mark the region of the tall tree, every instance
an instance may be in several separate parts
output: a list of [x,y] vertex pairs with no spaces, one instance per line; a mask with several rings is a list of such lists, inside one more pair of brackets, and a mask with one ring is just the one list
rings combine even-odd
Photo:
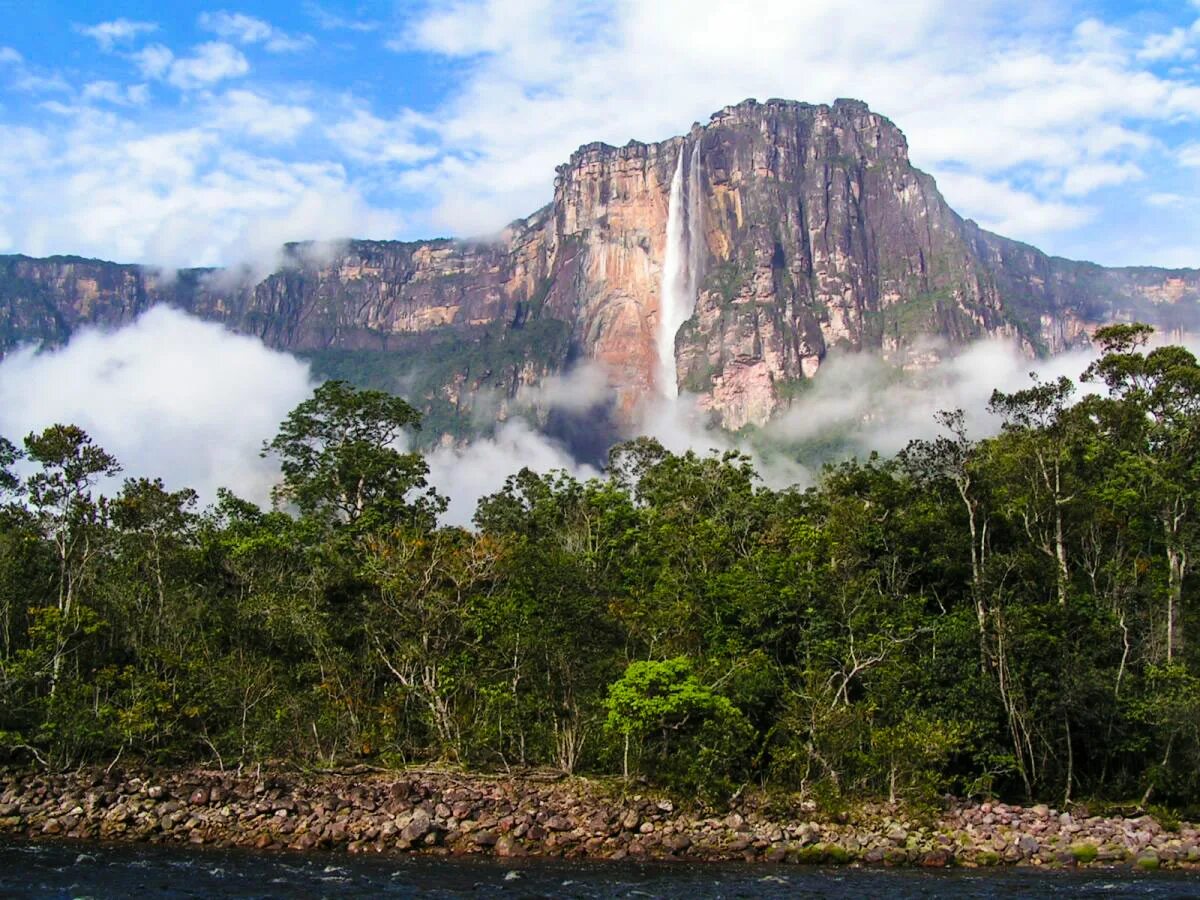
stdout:
[[28,478],[26,486],[28,502],[46,536],[53,546],[58,563],[56,635],[52,656],[51,694],[56,690],[67,643],[79,627],[78,600],[102,550],[107,518],[107,505],[103,498],[95,499],[92,492],[98,480],[118,474],[121,468],[115,458],[96,445],[82,429],[71,425],[52,425],[39,434],[30,434],[24,439],[26,456],[40,468]]
[[1184,347],[1169,345],[1144,351],[1153,331],[1148,325],[1112,325],[1097,330],[1095,338],[1105,352],[1102,358],[1088,368],[1084,379],[1102,381],[1109,389],[1111,398],[1092,402],[1091,411],[1105,422],[1112,440],[1123,450],[1112,481],[1112,502],[1126,506],[1135,505],[1150,515],[1158,528],[1167,564],[1167,582],[1164,639],[1166,660],[1173,660],[1184,644],[1183,589],[1200,536],[1196,506],[1200,491],[1200,362]]
[[1078,431],[1072,427],[1078,418],[1069,413],[1075,385],[1066,376],[1051,382],[1036,381],[1033,386],[1013,393],[993,392],[988,409],[1003,417],[1004,439],[996,443],[1001,452],[996,454],[1009,468],[1007,481],[1014,489],[1005,491],[1005,504],[1016,518],[1033,547],[1051,561],[1055,570],[1055,594],[1059,604],[1066,606],[1070,576],[1066,527],[1069,506],[1078,499],[1071,464],[1072,441]]
[[275,454],[279,458],[284,480],[274,491],[277,504],[294,503],[303,514],[321,517],[330,522],[366,527],[400,523],[431,527],[446,503],[427,484],[428,467],[421,454],[403,449],[406,432],[420,428],[420,414],[401,398],[377,390],[359,390],[343,381],[327,381],[316,389],[312,397],[298,405],[281,424],[276,438],[264,444],[263,455]]

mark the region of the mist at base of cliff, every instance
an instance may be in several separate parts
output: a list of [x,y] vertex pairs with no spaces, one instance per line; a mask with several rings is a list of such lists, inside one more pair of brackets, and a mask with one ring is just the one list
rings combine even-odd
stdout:
[[[1001,340],[975,343],[931,367],[907,373],[871,354],[832,355],[786,410],[765,427],[732,434],[712,428],[694,396],[650,401],[632,430],[615,426],[604,373],[586,364],[517,395],[509,418],[475,439],[426,451],[431,483],[450,500],[446,523],[468,525],[480,498],[501,488],[507,477],[525,467],[541,472],[560,469],[584,479],[600,475],[607,448],[618,440],[641,434],[656,438],[672,453],[739,450],[751,456],[765,484],[777,489],[811,484],[823,463],[876,451],[890,456],[912,439],[932,437],[939,430],[933,415],[942,409],[962,409],[975,438],[995,432],[999,424],[986,410],[993,389],[1012,391],[1028,385],[1033,368],[1044,379],[1079,376],[1095,354],[1082,350],[1035,362]],[[0,360],[0,434],[18,444],[25,435],[56,423],[78,424],[124,465],[124,476],[162,477],[169,488],[193,487],[207,503],[222,486],[264,505],[279,472],[259,451],[291,409],[310,395],[315,384],[308,365],[292,356],[167,307],[156,307],[122,329],[80,331],[65,347],[49,350],[21,349]]]

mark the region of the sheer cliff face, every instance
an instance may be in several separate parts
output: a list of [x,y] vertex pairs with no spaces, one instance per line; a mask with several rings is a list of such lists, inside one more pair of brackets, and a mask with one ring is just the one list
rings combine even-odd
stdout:
[[[678,384],[729,429],[766,422],[835,348],[877,350],[899,360],[931,334],[951,346],[985,335],[1010,336],[1033,355],[1081,344],[1097,323],[1134,316],[1177,327],[1194,320],[1200,298],[1200,271],[1113,269],[1048,257],[1035,249],[983,231],[948,208],[930,177],[910,166],[904,137],[894,125],[855,100],[821,107],[782,101],[748,102],[724,109],[686,135],[655,144],[586,145],[558,170],[552,204],[510,228],[500,242],[355,242],[319,254],[306,247],[291,248],[291,264],[259,283],[241,283],[233,273],[191,270],[169,280],[137,267],[70,258],[0,258],[0,350],[26,341],[60,342],[85,323],[121,324],[155,302],[169,303],[282,348],[311,355],[321,374],[345,374],[408,392],[446,420],[469,417],[477,392],[499,394],[499,416],[507,413],[506,398],[581,359],[595,360],[607,370],[621,420],[630,421],[641,403],[666,390],[658,359],[664,303],[685,302],[692,314],[675,336],[674,370]],[[689,295],[663,298],[664,265],[668,258],[687,259]],[[681,178],[672,211],[672,176]]]

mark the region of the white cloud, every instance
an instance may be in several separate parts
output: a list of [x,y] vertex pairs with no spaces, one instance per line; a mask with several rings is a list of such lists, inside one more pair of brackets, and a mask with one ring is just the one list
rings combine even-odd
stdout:
[[[908,373],[897,379],[895,370],[876,355],[870,353],[831,355],[816,376],[810,389],[798,397],[793,406],[768,426],[768,433],[783,440],[802,441],[839,437],[860,456],[875,450],[888,456],[902,449],[911,440],[932,438],[941,431],[934,418],[937,411],[963,409],[970,436],[980,438],[997,432],[1001,422],[986,409],[993,390],[1011,392],[1030,386],[1029,372],[1036,371],[1043,382],[1065,376],[1077,383],[1077,398],[1101,390],[1097,384],[1080,382],[1080,375],[1097,356],[1096,347],[1063,353],[1046,360],[1032,360],[1011,342],[995,339],[976,342],[927,369]],[[1200,348],[1191,337],[1183,342],[1194,351]]]
[[161,78],[167,73],[174,58],[173,52],[168,48],[160,44],[152,44],[135,53],[132,57],[143,76],[151,78]]
[[178,57],[168,48],[160,44],[151,45],[132,55],[142,75],[149,78],[162,79],[183,90],[190,90],[207,86],[222,80],[241,76],[249,72],[250,66],[244,55],[230,44],[221,42],[209,42],[194,46],[192,56]]
[[279,423],[295,405],[307,398],[312,389],[307,366],[289,355],[269,350],[255,339],[231,334],[219,325],[204,323],[169,308],[153,308],[131,324],[112,333],[90,330],[76,334],[64,348],[39,354],[31,348],[15,351],[0,362],[0,433],[15,441],[55,423],[77,424],[122,463],[125,477],[162,477],[170,489],[193,487],[209,502],[222,485],[258,502],[265,502],[278,473],[273,463],[258,457],[262,441],[274,435]]
[[[579,145],[591,141],[659,140],[743,97],[787,97],[825,103],[839,96],[861,97],[906,129],[915,162],[938,174],[963,173],[995,182],[1036,184],[1047,175],[1075,196],[1134,176],[1134,168],[1155,144],[1153,129],[1159,122],[1200,118],[1200,94],[1192,78],[1151,73],[1136,57],[1139,43],[1118,25],[1091,19],[1073,26],[1063,6],[993,0],[911,0],[901,13],[876,3],[852,16],[835,0],[759,4],[752,15],[732,15],[720,0],[564,4],[543,0],[461,0],[432,6],[391,42],[397,50],[417,49],[466,63],[466,76],[436,116],[442,154],[405,178],[405,185],[435,198],[435,225],[462,233],[488,232],[542,204],[549,194],[553,168]],[[1005,213],[986,217],[1019,228],[1017,238],[1070,228],[1089,218],[1088,212],[1040,191],[1026,191],[1039,205],[1023,216],[1007,200]]]
[[1050,360],[1035,362],[1004,340],[981,341],[927,369],[906,375],[897,381],[895,370],[873,353],[831,355],[815,378],[811,389],[798,398],[794,406],[769,426],[769,433],[778,438],[794,441],[810,441],[837,435],[859,454],[875,451],[890,455],[902,449],[910,440],[935,436],[940,430],[933,415],[941,410],[964,409],[970,433],[977,438],[996,431],[999,423],[985,409],[993,389],[1012,391],[1029,385],[1029,372],[1035,368],[1047,381],[1063,374],[1076,380],[1094,355],[1089,351],[1062,354]]
[[123,18],[119,18],[115,20],[100,23],[90,26],[76,25],[76,30],[80,33],[95,40],[101,49],[105,51],[111,51],[116,44],[128,42],[141,35],[156,32],[159,26],[155,23],[146,21],[136,21]]
[[343,171],[316,166],[267,169],[261,161],[248,161],[247,178],[254,177],[262,181],[274,176],[278,182],[264,192],[258,209],[240,211],[235,240],[226,240],[215,255],[222,259],[240,262],[250,267],[254,276],[260,279],[282,266],[282,244],[296,241],[338,242],[351,238],[394,238],[403,224],[395,213],[372,207],[358,191],[345,182]]
[[1156,192],[1148,195],[1146,201],[1149,205],[1160,208],[1178,207],[1187,204],[1187,198],[1177,193],[1165,192]]
[[120,85],[112,81],[95,81],[85,84],[81,93],[82,99],[86,101],[98,100],[120,106],[143,106],[149,98],[149,89],[146,84]]
[[231,90],[218,97],[213,98],[211,109],[212,120],[217,127],[239,132],[272,142],[291,142],[315,119],[313,113],[304,106],[274,103],[249,90]]
[[[1200,268],[1200,242],[1189,245],[1157,245],[1155,263],[1166,268],[1183,269],[1195,269]],[[1200,349],[1193,350],[1200,355]]]
[[221,80],[245,75],[250,68],[245,56],[230,44],[219,42],[209,42],[195,46],[192,56],[176,58],[170,64],[165,76],[169,83],[183,90],[188,90],[206,86]]
[[1175,59],[1190,59],[1195,57],[1196,51],[1192,44],[1196,35],[1194,29],[1175,28],[1164,34],[1153,34],[1147,37],[1137,55],[1138,59],[1151,62]]
[[314,2],[304,2],[303,7],[306,14],[323,30],[336,31],[340,30],[363,33],[373,32],[379,29],[381,23],[376,20],[334,13]]
[[[74,336],[63,349],[39,353],[27,347],[0,360],[0,434],[14,440],[58,422],[79,425],[124,465],[124,476],[163,477],[169,488],[195,487],[205,502],[214,499],[218,487],[228,487],[247,498],[264,504],[279,473],[273,461],[260,458],[261,443],[273,436],[284,417],[313,391],[308,367],[288,354],[269,350],[254,338],[240,336],[167,307],[156,307],[117,331],[85,330]],[[451,500],[445,522],[468,526],[480,498],[501,489],[506,478],[525,466],[542,473],[561,468],[583,479],[600,474],[592,467],[576,462],[565,448],[518,419],[503,424],[494,436],[463,447],[439,449],[428,455],[431,484]]]
[[573,367],[568,373],[553,375],[543,380],[535,387],[525,387],[518,396],[518,400],[533,406],[558,409],[573,413],[585,413],[611,397],[612,393],[608,378],[602,366],[590,361]]
[[451,501],[443,520],[449,524],[469,525],[479,500],[503,487],[504,481],[523,467],[543,473],[555,470],[565,470],[582,479],[597,476],[598,472],[590,466],[577,463],[563,447],[519,421],[510,421],[501,426],[494,437],[475,441],[464,448],[441,448],[426,457],[430,470],[429,483]]
[[432,147],[415,139],[417,127],[429,127],[429,122],[410,112],[390,121],[375,116],[362,108],[354,110],[346,117],[335,122],[326,129],[326,133],[351,159],[376,164],[410,164],[430,158],[437,151]]
[[944,173],[938,177],[938,184],[951,206],[964,215],[975,219],[985,228],[1006,235],[1039,235],[1076,228],[1094,218],[1096,210],[1068,203],[1041,200],[1031,193],[1017,189],[1008,184],[977,175],[958,173]]
[[70,84],[58,75],[43,76],[26,72],[13,82],[13,86],[16,90],[32,93],[68,93],[72,90]]
[[525,0],[513,3],[460,1],[441,5],[413,25],[410,34],[390,41],[389,48],[401,51],[411,46],[453,57],[465,57],[485,53],[509,52],[520,49],[530,43],[541,43],[542,26],[537,23],[564,19],[563,7],[552,0]]
[[234,13],[220,11],[213,13],[204,12],[199,16],[200,27],[211,32],[224,39],[244,44],[260,44],[271,53],[295,52],[306,49],[315,43],[310,35],[292,35],[279,29],[268,22],[242,13]]
[[1084,196],[1100,188],[1118,185],[1145,178],[1145,173],[1137,164],[1127,163],[1086,163],[1078,165],[1067,172],[1063,182],[1063,191],[1068,197]]
[[55,130],[48,126],[22,131],[19,151],[0,141],[0,173],[7,169],[13,176],[0,179],[0,201],[8,231],[3,248],[38,255],[73,253],[172,267],[248,263],[259,274],[276,265],[279,245],[289,240],[395,236],[401,225],[397,215],[370,205],[339,164],[330,162],[291,162],[234,149],[210,126],[146,132],[108,113],[84,109]]
[[[51,153],[52,142],[37,130],[27,127],[15,127],[5,130],[4,140],[0,142],[0,183],[27,176],[29,172],[46,165]],[[0,188],[0,199],[4,195]]]
[[15,90],[30,93],[42,93],[51,92],[70,93],[71,87],[63,77],[55,72],[38,71],[27,65],[22,54],[13,48],[0,45],[0,66],[7,67],[11,77],[3,87],[10,87]]
[[1178,159],[1181,165],[1191,168],[1195,168],[1200,167],[1200,142],[1186,144],[1178,150]]
[[[339,180],[378,202],[419,206],[420,230],[404,235],[489,233],[543,205],[551,195],[555,167],[583,142],[665,139],[727,104],[751,95],[827,102],[838,96],[859,96],[906,130],[915,163],[936,175],[968,215],[1031,242],[1050,235],[1050,250],[1113,257],[1096,237],[1121,211],[1119,191],[1104,191],[1086,206],[1080,198],[1145,176],[1145,194],[1181,190],[1164,182],[1160,157],[1169,135],[1200,120],[1200,87],[1196,68],[1153,66],[1138,57],[1148,39],[1140,20],[1115,12],[1079,22],[1075,6],[1029,0],[907,0],[900,7],[874,0],[849,16],[840,0],[764,0],[751,15],[732,15],[723,0],[667,0],[657,3],[545,0],[454,0],[410,6],[402,31],[387,36],[394,48],[424,54],[415,64],[447,80],[444,102],[418,116],[399,101],[416,83],[373,103],[311,85],[245,83],[244,93],[222,92],[222,80],[250,74],[250,64],[236,43],[265,49],[274,38],[296,39],[266,20],[234,11],[204,13],[200,21],[223,40],[175,51],[160,43],[123,49],[145,77],[187,90],[134,95],[107,71],[68,85],[58,73],[20,69],[14,76],[26,90],[58,90],[75,99],[41,107],[65,119],[82,114],[72,101],[111,107],[148,100],[133,131],[217,131],[223,144],[208,151],[212,158],[266,140],[285,146],[290,165],[302,162],[340,172]],[[357,6],[307,4],[303,8],[316,24],[347,41],[380,25]],[[4,225],[11,240],[40,229],[44,245],[52,224],[9,220]],[[1186,231],[1191,222],[1165,222],[1162,227]],[[125,235],[113,233],[112,245],[127,246]],[[128,137],[132,119],[113,132]],[[0,198],[21,188],[0,185]],[[1086,224],[1077,241],[1069,232]]]

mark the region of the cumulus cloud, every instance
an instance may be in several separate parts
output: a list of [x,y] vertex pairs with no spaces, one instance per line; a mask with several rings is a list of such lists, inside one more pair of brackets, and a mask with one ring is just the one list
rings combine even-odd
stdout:
[[80,33],[95,40],[100,48],[106,52],[111,51],[115,45],[128,42],[144,34],[152,33],[158,30],[158,25],[154,22],[130,20],[125,18],[119,18],[114,20],[99,23],[89,26],[77,25],[76,30]]
[[1152,62],[1159,62],[1167,60],[1187,60],[1194,59],[1196,55],[1195,45],[1200,39],[1200,20],[1190,28],[1176,27],[1166,33],[1152,34],[1147,37],[1137,55],[1139,59]]
[[329,31],[346,31],[364,33],[372,32],[378,30],[381,26],[380,21],[353,14],[349,14],[340,10],[336,13],[321,5],[314,2],[306,2],[301,5],[305,12],[321,29]]
[[[212,127],[145,133],[108,114],[93,112],[78,115],[62,133],[16,128],[0,145],[0,169],[11,176],[0,181],[0,207],[9,233],[0,228],[0,248],[32,254],[74,253],[173,267],[249,264],[257,273],[272,270],[284,241],[395,236],[402,224],[396,215],[371,205],[338,163],[296,162],[230,149]],[[302,115],[295,112],[283,122],[287,128],[297,127]]]
[[391,120],[382,119],[359,107],[332,124],[325,130],[329,139],[336,142],[349,157],[357,161],[375,164],[409,164],[428,159],[436,154],[436,148],[417,139],[417,129],[428,129],[430,124],[427,118],[412,112],[406,112]]
[[1069,196],[1081,196],[1089,194],[1100,188],[1119,185],[1132,181],[1144,179],[1145,173],[1140,166],[1133,163],[1101,163],[1080,165],[1068,171],[1063,184],[1063,192]]
[[1162,208],[1176,207],[1187,204],[1188,200],[1185,196],[1171,192],[1155,192],[1147,195],[1146,202],[1152,206]]
[[200,27],[213,33],[225,40],[246,44],[261,44],[268,52],[275,53],[295,52],[309,48],[315,43],[310,35],[292,35],[274,26],[267,21],[244,14],[220,11],[213,13],[203,12],[198,19]]
[[951,206],[964,215],[974,218],[984,227],[1002,234],[1044,235],[1051,232],[1075,228],[1093,219],[1096,213],[1094,209],[1069,203],[1042,200],[1033,194],[1013,187],[1009,184],[970,174],[952,172],[939,175],[938,183]]
[[[440,80],[418,112],[404,105],[410,86],[372,96],[312,82],[255,84],[246,48],[283,52],[310,40],[253,15],[211,10],[199,19],[214,40],[189,49],[162,43],[134,44],[150,33],[129,19],[86,26],[136,67],[142,78],[181,89],[138,93],[111,71],[35,70],[0,50],[9,89],[65,92],[73,99],[40,107],[62,118],[91,114],[88,104],[127,116],[111,125],[117,139],[168,131],[221,131],[222,151],[233,155],[258,141],[286,145],[288,162],[340,168],[345,182],[374,208],[399,205],[411,230],[405,236],[489,233],[543,205],[550,195],[555,168],[582,142],[664,139],[730,102],[749,96],[825,101],[841,96],[859,96],[906,129],[915,163],[937,175],[968,215],[1047,249],[1113,263],[1160,263],[1175,234],[1194,233],[1200,222],[1191,206],[1162,207],[1144,242],[1127,241],[1128,212],[1143,196],[1104,189],[1144,180],[1150,193],[1181,192],[1162,163],[1200,116],[1200,85],[1194,65],[1181,58],[1149,60],[1195,32],[1194,14],[1176,9],[1150,20],[1109,5],[1100,18],[1082,18],[1078,5],[1030,0],[911,0],[899,14],[882,0],[865,3],[850,16],[838,0],[766,0],[747,15],[731,15],[725,0],[666,0],[656,3],[543,0],[460,0],[438,4],[408,4],[392,34],[368,35],[383,24],[364,6],[304,4],[314,26],[337,32],[338,45],[370,51],[380,39],[407,57],[403,67]],[[28,250],[51,243],[58,212],[46,203],[28,219],[8,219],[2,228]],[[247,78],[244,92],[270,106],[238,105],[219,117],[214,94],[231,78]],[[35,115],[15,116],[5,107],[2,125],[35,126]],[[108,257],[125,241],[123,224],[111,223]],[[46,194],[54,197],[76,174],[64,166]],[[85,179],[91,174],[87,155],[72,153]]]
[[143,76],[157,79],[163,77],[169,70],[175,55],[169,48],[161,44],[152,44],[131,55],[131,58],[135,63]]
[[81,98],[84,102],[98,100],[120,106],[143,106],[149,98],[149,89],[146,84],[120,85],[115,82],[103,80],[86,83],[81,93]]
[[295,183],[281,185],[284,189],[275,205],[266,205],[245,215],[238,228],[235,246],[225,247],[216,255],[240,260],[240,265],[251,272],[253,280],[259,280],[285,264],[283,243],[313,240],[320,246],[337,246],[340,241],[365,235],[390,236],[400,228],[400,221],[393,213],[373,209],[359,193],[330,173],[316,170],[284,173],[286,179]]
[[275,464],[258,456],[261,443],[275,434],[279,422],[312,391],[307,366],[289,355],[269,350],[255,339],[231,334],[218,325],[203,322],[161,306],[150,310],[130,325],[110,333],[95,330],[80,332],[63,348],[40,353],[31,348],[19,350],[0,361],[0,433],[15,441],[55,423],[78,424],[124,465],[124,476],[162,477],[170,488],[194,487],[204,500],[213,500],[218,487],[228,487],[246,498],[265,503],[278,474]]
[[[862,97],[907,129],[915,162],[942,178],[958,173],[965,195],[1000,202],[1003,211],[977,216],[1022,239],[1075,229],[1093,216],[1073,199],[1136,177],[1137,156],[1153,151],[1155,124],[1200,116],[1200,91],[1187,75],[1155,74],[1137,59],[1138,39],[1120,26],[1092,19],[1071,26],[1069,10],[1055,4],[1003,4],[995,0],[914,0],[901,14],[848,15],[837,0],[759,4],[752,15],[731,15],[723,2],[601,3],[564,4],[543,0],[461,0],[431,6],[391,40],[396,51],[421,50],[466,63],[468,73],[437,118],[444,152],[406,182],[437,197],[433,222],[462,234],[489,231],[545,201],[554,165],[580,144],[596,140],[660,139],[745,96],[830,100],[839,96]],[[1038,184],[1042,175],[1061,190],[1019,190],[1014,183]]]
[[253,91],[245,90],[230,90],[213,99],[210,108],[213,122],[217,127],[236,131],[271,142],[291,142],[314,120],[314,115],[306,106],[274,103]]
[[219,81],[244,75],[249,72],[250,66],[244,55],[230,44],[223,42],[207,42],[195,46],[189,56],[177,57],[172,50],[161,44],[150,45],[132,56],[143,76],[155,79],[162,79],[181,90],[187,91],[208,86]]
[[223,42],[208,42],[196,46],[191,56],[173,59],[164,76],[169,83],[183,90],[188,90],[209,85],[215,82],[244,75],[249,71],[249,64],[244,55],[231,45]]
[[[59,73],[41,68],[35,68],[28,64],[22,54],[12,47],[0,46],[0,65],[8,76],[4,86],[23,93],[41,93],[54,92],[69,93],[72,87]],[[4,106],[0,106],[1,114]]]

